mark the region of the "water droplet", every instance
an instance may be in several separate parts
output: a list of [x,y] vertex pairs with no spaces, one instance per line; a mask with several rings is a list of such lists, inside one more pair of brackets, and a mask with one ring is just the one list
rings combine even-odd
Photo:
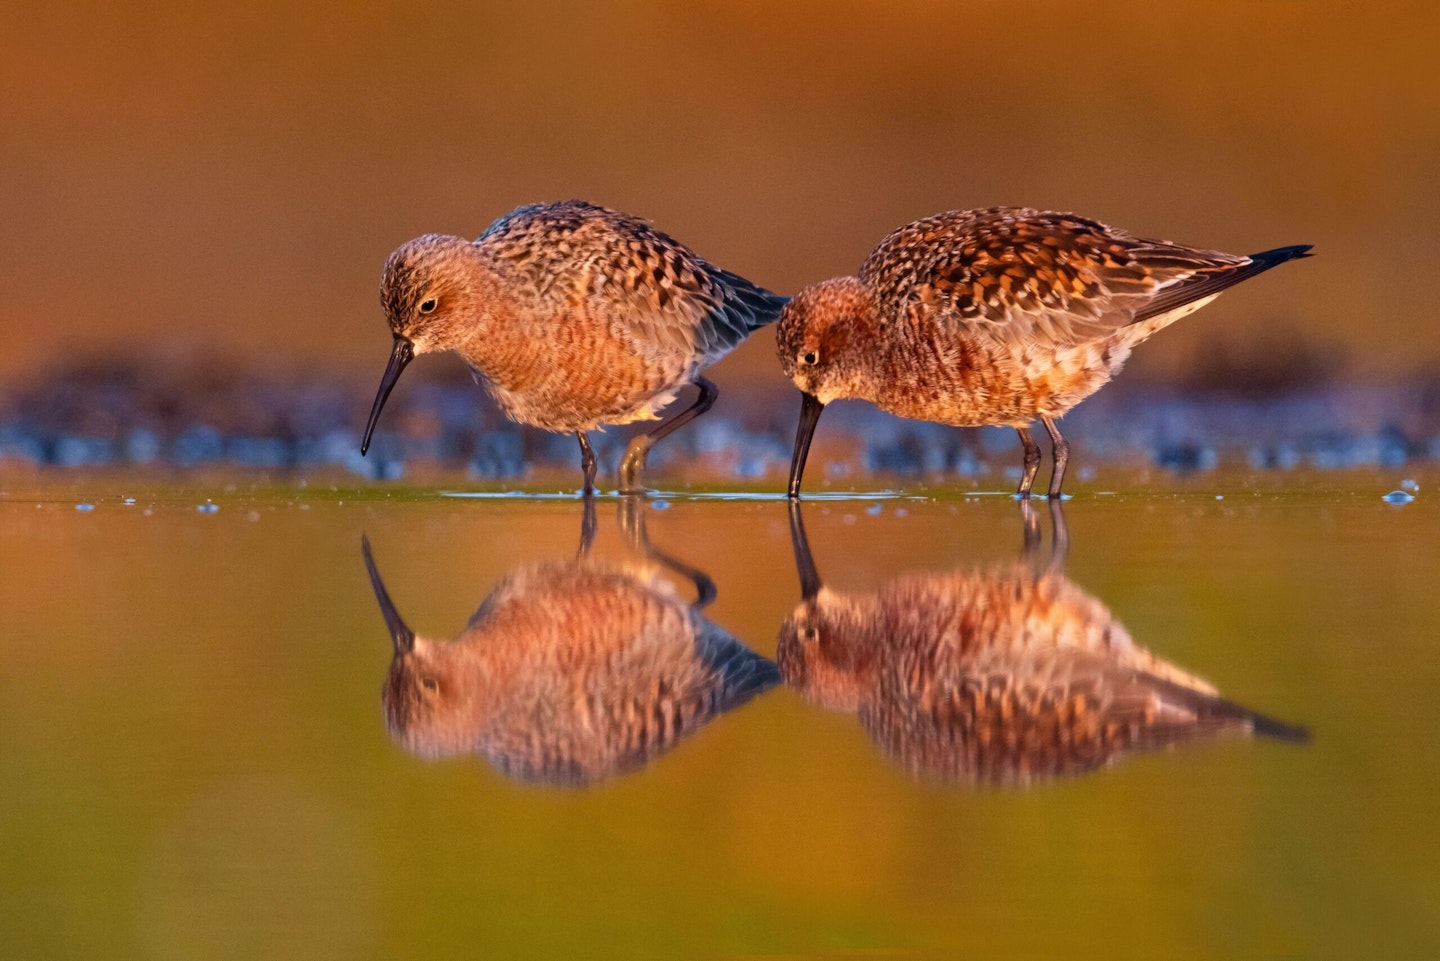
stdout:
[[1392,504],[1407,504],[1415,499],[1414,495],[1402,490],[1395,490],[1383,496],[1383,500]]
[[1216,501],[1220,501],[1224,500],[1224,495],[1222,495],[1218,494],[1214,496]]
[[869,515],[874,516],[881,514],[883,510],[883,505],[876,504],[866,509],[866,513]]
[[213,513],[218,512],[219,506],[213,503],[207,501],[206,503],[197,506],[197,511],[201,513]]
[[126,505],[132,505],[136,503],[136,499],[132,497],[125,497],[122,502]]
[[77,504],[75,510],[82,512],[88,512],[94,510],[95,505],[87,502]]
[[1418,492],[1419,488],[1418,482],[1413,479],[1406,479],[1401,481],[1401,489],[1413,493]]
[[671,506],[670,502],[663,500],[659,500],[653,501],[651,505],[652,509],[657,510],[666,510]]

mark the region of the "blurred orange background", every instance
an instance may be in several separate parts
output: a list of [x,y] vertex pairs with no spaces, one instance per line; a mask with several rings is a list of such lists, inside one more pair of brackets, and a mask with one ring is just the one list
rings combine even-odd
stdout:
[[[1131,363],[1159,377],[1177,373],[1218,341],[1284,351],[1293,338],[1344,354],[1348,373],[1380,380],[1440,367],[1440,326],[1433,322],[1440,212],[1440,13],[1432,2],[976,3],[900,0],[886,2],[356,3],[305,6],[250,0],[244,3],[7,3],[0,10],[0,245],[5,285],[0,386],[44,373],[66,358],[205,355],[302,371],[321,366],[377,378],[390,347],[375,295],[382,260],[395,245],[428,230],[474,235],[517,204],[579,196],[646,216],[708,258],[782,292],[853,269],[889,228],[941,209],[1007,203],[1074,210],[1144,234],[1241,252],[1309,241],[1320,256],[1255,282],[1150,344]],[[779,380],[768,331],[746,345],[716,373],[721,385]]]

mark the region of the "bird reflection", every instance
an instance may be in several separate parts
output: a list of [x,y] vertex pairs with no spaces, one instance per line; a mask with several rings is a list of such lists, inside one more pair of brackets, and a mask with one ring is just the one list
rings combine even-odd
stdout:
[[1024,504],[1026,561],[997,568],[902,574],[871,595],[847,595],[824,588],[812,559],[798,502],[791,505],[792,540],[804,598],[780,630],[777,658],[784,681],[817,706],[856,713],[870,739],[914,774],[972,783],[1018,783],[1091,771],[1132,750],[1153,749],[1223,733],[1256,733],[1291,741],[1308,740],[1305,729],[1277,722],[1223,698],[1207,682],[1139,647],[1105,605],[1061,574],[1068,539],[1061,504],[1052,501],[1052,549],[1044,557],[1038,520],[1029,504]]
[[[753,652],[698,611],[716,595],[709,577],[650,546],[636,498],[623,498],[620,525],[639,561],[623,565],[602,563],[588,557],[595,526],[593,501],[587,499],[578,557],[532,564],[512,571],[495,586],[458,638],[447,642],[418,636],[406,625],[388,595],[365,539],[362,549],[373,588],[391,635],[394,654],[381,696],[390,733],[412,753],[432,758],[477,751],[505,775],[519,780],[581,786],[642,767],[718,716],[780,683],[775,663]],[[664,574],[667,569],[694,586],[696,600],[684,600]]]

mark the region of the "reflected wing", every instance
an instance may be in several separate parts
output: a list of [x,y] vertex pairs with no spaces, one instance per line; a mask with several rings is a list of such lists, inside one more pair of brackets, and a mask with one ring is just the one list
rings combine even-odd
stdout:
[[1286,248],[1249,257],[1135,238],[1123,232],[1071,214],[1016,208],[948,212],[904,226],[883,239],[862,266],[860,276],[877,292],[885,316],[959,328],[971,336],[997,343],[1020,342],[1069,346],[1106,335],[1135,322],[1161,316],[1204,299],[1279,262],[1303,255],[1306,248]]
[[578,201],[521,207],[496,221],[477,241],[509,275],[522,280],[513,286],[541,310],[575,312],[629,328],[639,345],[662,345],[699,358],[700,367],[722,357],[755,330],[774,321],[787,299],[709,263],[647,222],[613,210]]
[[696,657],[720,678],[718,712],[723,713],[739,706],[780,683],[781,677],[775,662],[756,653],[713,622],[697,615],[696,634]]
[[1301,741],[1305,732],[1271,720],[1212,693],[1126,666],[1097,652],[1069,647],[1048,647],[1019,653],[997,648],[977,652],[963,665],[936,665],[926,690],[916,692],[895,672],[883,680],[877,697],[862,709],[861,720],[882,747],[917,772],[970,781],[1024,783],[1037,778],[1078,774],[1104,765],[1128,749],[1153,749],[1222,733],[1251,731]]

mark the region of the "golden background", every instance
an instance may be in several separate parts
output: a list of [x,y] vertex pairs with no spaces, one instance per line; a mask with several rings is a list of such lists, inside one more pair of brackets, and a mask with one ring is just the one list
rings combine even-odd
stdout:
[[[1440,358],[1440,329],[1432,320],[1440,197],[1440,16],[1434,3],[1281,2],[1031,3],[894,2],[356,3],[306,7],[261,3],[7,3],[0,10],[0,325],[0,386],[43,375],[61,360],[102,356],[215,357],[302,373],[323,364],[368,380],[378,376],[389,346],[375,297],[380,267],[390,249],[425,231],[478,235],[496,216],[522,203],[579,196],[641,214],[714,261],[782,292],[851,270],[890,228],[942,209],[1008,203],[1074,210],[1143,234],[1240,252],[1309,241],[1319,256],[1259,281],[1141,350],[1134,365],[1167,377],[1219,340],[1258,353],[1300,347],[1343,355],[1347,373],[1378,380],[1430,372]],[[767,331],[720,369],[719,384],[780,380]]]

